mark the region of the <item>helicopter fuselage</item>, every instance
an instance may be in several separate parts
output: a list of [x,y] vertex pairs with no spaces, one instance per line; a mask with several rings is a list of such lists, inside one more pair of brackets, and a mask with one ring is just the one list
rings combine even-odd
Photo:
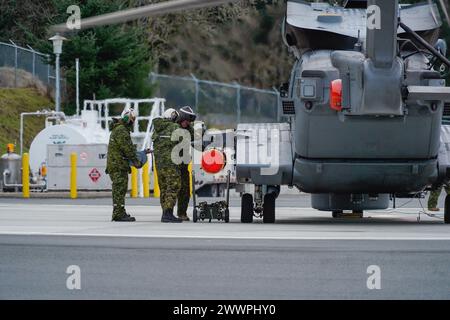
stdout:
[[[369,0],[367,9],[352,9],[338,8],[325,4],[309,4],[299,0],[289,1],[284,38],[286,43],[297,58],[289,82],[282,89],[282,111],[287,123],[278,125],[279,134],[270,138],[267,143],[254,138],[258,145],[245,150],[243,140],[239,143],[239,136],[247,136],[253,127],[246,125],[238,126],[237,154],[243,158],[269,150],[278,154],[279,170],[276,175],[264,175],[257,170],[268,166],[268,161],[237,161],[237,177],[241,182],[250,181],[256,185],[290,185],[312,195],[312,208],[331,211],[377,209],[388,208],[390,196],[414,195],[449,178],[448,171],[450,163],[446,148],[449,144],[441,143],[441,125],[445,99],[450,99],[450,93],[440,72],[433,69],[428,55],[411,40],[412,36],[399,29],[400,19],[414,24],[414,17],[420,16],[420,23],[412,26],[433,46],[438,39],[440,23],[435,14],[436,7],[425,4],[400,8],[397,1]],[[372,28],[365,22],[373,6],[380,8],[380,28]],[[276,149],[270,148],[276,144],[280,146]],[[286,127],[290,131],[286,139]]]

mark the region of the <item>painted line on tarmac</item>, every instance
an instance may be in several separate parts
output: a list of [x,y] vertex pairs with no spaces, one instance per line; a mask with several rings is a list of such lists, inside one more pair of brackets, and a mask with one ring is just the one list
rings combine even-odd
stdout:
[[[86,208],[99,209],[110,209],[112,205],[101,204],[97,205],[87,204],[36,204],[10,203],[8,204],[0,204],[0,208],[23,209],[30,209],[30,207],[38,209],[44,209],[73,208],[73,209],[82,207]],[[371,214],[376,214],[377,216],[386,215],[386,217],[390,217],[394,216],[398,214],[403,215],[418,215],[418,212],[423,210],[423,208],[416,207],[418,208],[406,208],[390,209],[386,209],[386,211],[380,210],[367,210],[365,213],[369,218]],[[308,207],[287,206],[285,207],[279,207],[278,210],[283,211],[290,211],[294,210],[303,211],[311,211],[318,214],[325,214],[325,212],[321,211]],[[143,205],[144,204],[134,205],[130,204],[126,206],[129,208],[143,209],[148,208],[160,208],[160,204],[154,204],[150,203]],[[439,218],[443,218],[443,213],[432,213]],[[234,209],[239,209],[240,206],[230,206]]]
[[87,237],[91,238],[96,237],[104,238],[108,237],[123,238],[156,238],[171,239],[169,238],[178,239],[209,239],[232,240],[359,240],[382,241],[450,241],[450,237],[426,237],[422,238],[418,237],[350,237],[342,236],[344,237],[332,236],[319,237],[309,236],[292,236],[288,237],[278,236],[236,236],[214,235],[144,235],[122,234],[94,234],[72,233],[57,233],[35,232],[0,232],[0,236],[55,236],[78,237]]

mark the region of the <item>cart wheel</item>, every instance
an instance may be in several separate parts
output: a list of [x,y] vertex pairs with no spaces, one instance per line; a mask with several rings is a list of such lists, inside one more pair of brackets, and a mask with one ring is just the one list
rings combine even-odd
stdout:
[[450,195],[447,195],[445,199],[444,216],[444,223],[446,224],[450,224]]
[[198,209],[194,208],[193,213],[193,221],[195,224],[198,220],[198,217],[197,210]]
[[244,223],[252,223],[253,219],[253,198],[251,194],[246,193],[242,196],[241,203],[241,222]]
[[264,195],[263,212],[263,222],[266,223],[275,223],[275,203],[276,197],[275,199],[275,194],[271,193]]
[[229,209],[226,209],[224,215],[224,221],[227,223],[229,223]]

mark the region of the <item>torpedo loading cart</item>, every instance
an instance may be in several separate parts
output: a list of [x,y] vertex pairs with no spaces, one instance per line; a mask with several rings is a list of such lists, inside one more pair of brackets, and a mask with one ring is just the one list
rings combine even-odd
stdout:
[[[229,222],[229,204],[230,182],[230,178],[231,172],[229,169],[227,173],[226,188],[226,201],[220,201],[209,204],[205,201],[201,202],[197,205],[195,190],[193,193],[193,207],[194,205],[193,214],[193,222],[196,223],[199,219],[203,221],[209,218],[209,223],[214,219],[224,221],[227,223]],[[192,172],[192,185],[195,186],[195,172]]]

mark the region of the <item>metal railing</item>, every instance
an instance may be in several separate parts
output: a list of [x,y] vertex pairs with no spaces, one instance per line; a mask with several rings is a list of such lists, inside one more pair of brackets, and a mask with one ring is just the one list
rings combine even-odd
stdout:
[[156,91],[155,96],[160,96],[166,98],[166,107],[177,107],[186,105],[190,105],[200,116],[202,120],[206,122],[208,126],[213,126],[219,128],[226,128],[235,127],[239,123],[272,122],[280,122],[279,101],[279,92],[275,89],[269,90],[265,90],[243,86],[237,83],[223,83],[198,79],[193,75],[190,77],[184,77],[150,73],[150,81],[156,86]]
[[[14,87],[19,87],[19,70],[23,70],[31,74],[35,78],[40,80],[44,85],[53,89],[55,86],[56,79],[55,74],[55,68],[49,63],[50,59],[50,56],[34,50],[31,46],[27,46],[27,48],[21,47],[17,45],[10,39],[10,43],[0,42],[0,68],[5,67],[14,69]],[[63,96],[66,91],[66,80],[62,78],[61,81],[61,85]]]

